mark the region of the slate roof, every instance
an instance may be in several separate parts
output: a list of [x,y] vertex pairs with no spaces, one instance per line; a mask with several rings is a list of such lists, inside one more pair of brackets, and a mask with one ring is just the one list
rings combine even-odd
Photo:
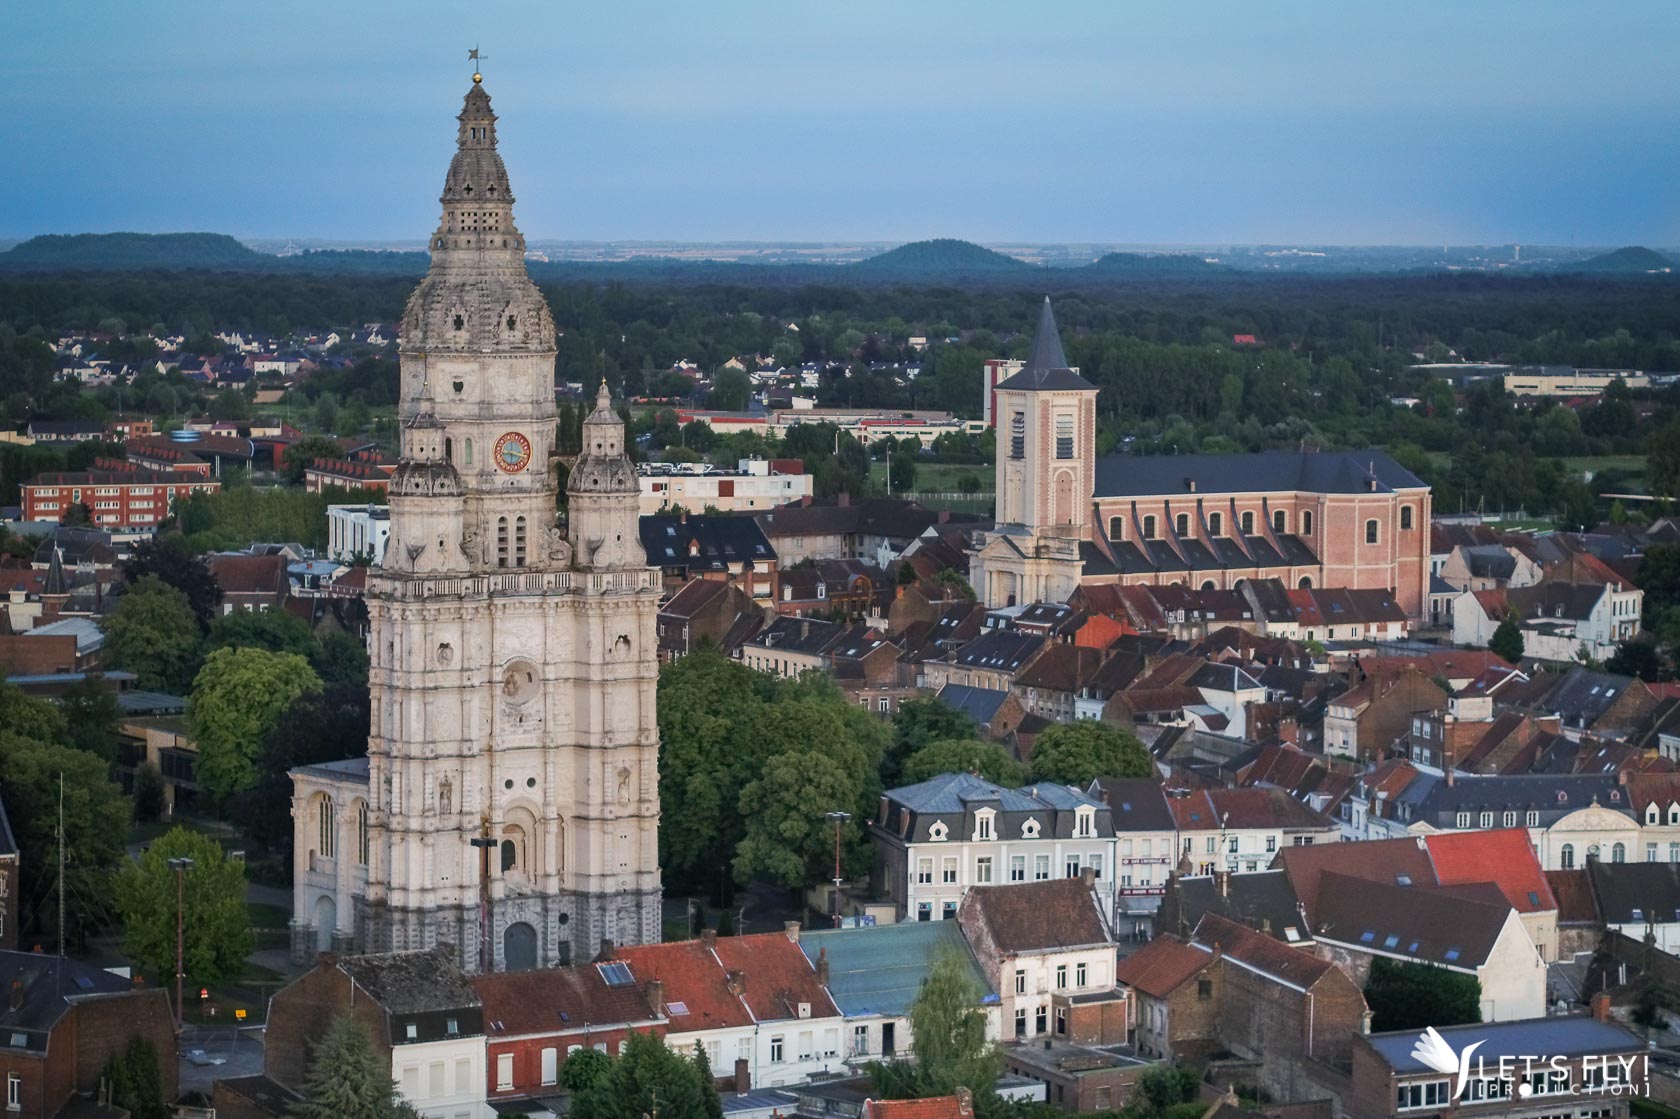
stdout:
[[684,584],[659,610],[659,614],[672,617],[691,618],[712,601],[727,591],[727,584],[717,579],[692,579]]
[[1285,848],[1274,860],[1273,865],[1286,873],[1293,890],[1312,918],[1317,918],[1321,884],[1325,875],[1332,873],[1373,883],[1392,884],[1432,885],[1436,883],[1435,870],[1427,848],[1413,837],[1353,843],[1323,844]]
[[1015,686],[1069,693],[1077,692],[1095,673],[1102,663],[1103,655],[1100,650],[1058,642],[1044,649],[1043,653],[1015,676]]
[[[476,990],[457,962],[453,946],[444,945],[428,950],[338,957],[337,966],[386,1011],[393,1046],[410,1040],[429,1041],[449,1036],[483,1035],[482,1007]],[[412,1040],[406,1037],[406,1026],[411,1023],[418,1026],[418,1036]],[[443,1015],[454,1019],[457,1027],[454,1035],[449,1034]]]
[[777,617],[753,638],[749,644],[782,651],[817,656],[824,654],[845,635],[848,627],[842,623],[794,617]]
[[966,715],[980,727],[988,724],[1011,694],[1008,690],[987,689],[947,683],[937,694],[937,698],[953,709]]
[[113,974],[68,958],[15,951],[2,951],[0,955],[0,989],[9,992],[14,982],[22,984],[22,1002],[15,1010],[8,1000],[0,1000],[0,1038],[10,1041],[0,1051],[19,1050],[40,1053],[46,1050],[49,1033],[70,1008],[72,999],[93,995],[125,993],[133,989],[129,981]]
[[[1264,451],[1251,453],[1177,455],[1110,455],[1096,460],[1094,497],[1149,497],[1169,495],[1189,503],[1207,495],[1283,492],[1346,494],[1371,492],[1370,480],[1375,479],[1379,493],[1426,488],[1425,484],[1380,448],[1357,451],[1317,452]],[[1186,479],[1195,481],[1194,493],[1187,488]]]
[[1466,564],[1470,575],[1481,578],[1510,579],[1515,572],[1516,558],[1504,547],[1497,544],[1471,545],[1464,548]]
[[1230,693],[1247,690],[1260,690],[1264,686],[1241,667],[1229,664],[1206,663],[1186,680],[1188,686],[1219,692]]
[[997,1000],[955,921],[905,922],[886,926],[807,931],[801,934],[799,948],[814,965],[824,951],[829,961],[829,993],[846,1016],[904,1016],[941,954],[950,950],[965,964],[971,981],[985,993],[988,1001]]
[[1116,983],[1132,988],[1152,997],[1165,999],[1186,982],[1200,974],[1212,961],[1210,954],[1171,934],[1162,934],[1137,951],[1119,961],[1116,970]]
[[[1476,1057],[1488,1066],[1496,1066],[1503,1057],[1520,1061],[1524,1055],[1544,1054],[1555,1057],[1614,1054],[1645,1050],[1645,1043],[1628,1029],[1614,1022],[1601,1022],[1586,1016],[1564,1016],[1436,1028],[1443,1040],[1460,1054],[1477,1042]],[[1440,1074],[1411,1055],[1419,1040],[1416,1029],[1368,1035],[1368,1044],[1399,1075]]]
[[1593,894],[1592,883],[1585,867],[1569,870],[1545,871],[1546,880],[1558,905],[1558,920],[1560,924],[1599,924],[1597,904]]
[[1454,827],[1457,812],[1538,812],[1539,826],[1548,826],[1558,819],[1595,801],[1601,806],[1616,811],[1629,812],[1628,791],[1618,784],[1616,777],[1597,774],[1520,774],[1487,776],[1459,774],[1451,785],[1438,778],[1424,785],[1422,778],[1408,786],[1403,799],[1416,792],[1413,819],[1426,820],[1442,828]]
[[1111,940],[1092,891],[1079,876],[1038,881],[971,887],[965,901],[965,908],[972,905],[990,932],[994,944],[1006,956],[1109,944]]
[[1043,302],[1031,350],[1022,369],[996,386],[996,390],[1048,391],[1095,391],[1097,387],[1072,370],[1065,356],[1050,299],[1047,295]]
[[1333,940],[1355,949],[1366,949],[1462,970],[1474,970],[1487,961],[1512,911],[1507,904],[1495,904],[1460,894],[1380,883],[1328,872],[1321,875],[1317,910],[1313,914],[1316,938]]
[[994,670],[1012,675],[1045,646],[1048,639],[1043,636],[1006,630],[991,630],[963,646],[953,658],[953,663],[968,667]]
[[1095,837],[1113,837],[1112,817],[1108,807],[1093,798],[1049,781],[1008,790],[969,773],[940,775],[921,783],[888,791],[882,795],[884,819],[873,826],[897,838],[917,842],[929,841],[932,824],[943,823],[949,839],[956,841],[972,833],[972,812],[988,806],[997,809],[996,834],[1001,840],[1023,839],[1028,821],[1038,824],[1038,839],[1071,838],[1078,807],[1094,808],[1093,831]]
[[703,515],[686,516],[648,515],[639,519],[639,536],[650,565],[687,571],[722,571],[740,563],[770,564],[776,560],[776,553],[759,525],[751,516]]
[[1164,910],[1176,907],[1176,915],[1185,930],[1194,930],[1205,917],[1211,914],[1253,929],[1265,931],[1270,937],[1289,942],[1310,940],[1313,932],[1298,907],[1299,901],[1286,873],[1282,869],[1225,875],[1223,888],[1215,875],[1174,876],[1168,889],[1177,891],[1177,898],[1162,902]]
[[1560,715],[1568,726],[1579,728],[1591,727],[1626,690],[1643,686],[1635,677],[1590,670],[1584,667],[1573,667],[1538,700],[1531,700],[1529,706]]
[[1167,802],[1162,782],[1156,778],[1123,778],[1101,777],[1094,780],[1087,792],[1110,805],[1116,833],[1167,832],[1175,830],[1175,820]]
[[1586,872],[1589,876],[1597,910],[1605,923],[1642,926],[1646,923],[1667,924],[1680,923],[1680,864],[1665,862],[1608,862],[1594,858],[1587,861]]

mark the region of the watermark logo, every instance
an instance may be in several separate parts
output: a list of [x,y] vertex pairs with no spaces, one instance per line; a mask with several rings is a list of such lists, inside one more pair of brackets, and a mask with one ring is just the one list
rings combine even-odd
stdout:
[[1451,1098],[1456,1101],[1461,1097],[1470,1077],[1470,1062],[1475,1050],[1485,1043],[1482,1039],[1471,1043],[1461,1052],[1456,1051],[1431,1025],[1420,1035],[1411,1053],[1412,1057],[1435,1071],[1455,1077]]
[[1645,1095],[1648,1083],[1647,1056],[1641,1052],[1599,1055],[1503,1055],[1492,1065],[1474,1054],[1486,1041],[1477,1039],[1458,1051],[1433,1027],[1428,1027],[1416,1040],[1410,1056],[1430,1070],[1452,1077],[1451,1102],[1467,1098],[1475,1101],[1505,1098],[1510,1090],[1519,1098],[1561,1095]]

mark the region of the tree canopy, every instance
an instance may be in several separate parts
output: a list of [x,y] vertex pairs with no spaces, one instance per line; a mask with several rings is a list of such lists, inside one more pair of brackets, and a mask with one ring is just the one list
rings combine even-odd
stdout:
[[1489,640],[1487,649],[1514,665],[1520,663],[1524,655],[1525,645],[1522,632],[1514,618],[1507,617],[1502,620]]
[[414,1109],[401,1099],[390,1076],[389,1063],[375,1047],[366,1027],[346,1014],[333,1021],[313,1050],[301,1096],[289,1112],[290,1119],[415,1119]]
[[190,688],[202,662],[202,641],[198,618],[187,595],[155,574],[144,574],[127,591],[103,623],[107,664],[136,673],[138,687],[177,695],[183,694]]
[[1156,772],[1153,759],[1130,728],[1095,720],[1080,720],[1072,723],[1056,724],[1037,736],[1033,745],[1029,772],[1034,780],[1051,781],[1084,789],[1097,777],[1149,777]]
[[609,1067],[595,1075],[592,1083],[574,1097],[570,1115],[576,1119],[640,1119],[656,1113],[663,1119],[713,1119],[722,1112],[709,1072],[691,1057],[671,1050],[661,1039],[646,1031],[631,1031],[621,1055],[612,1059]]
[[188,722],[198,749],[196,776],[200,784],[215,796],[226,797],[251,789],[259,779],[256,764],[260,744],[286,708],[299,697],[322,691],[321,680],[303,657],[289,653],[272,653],[256,648],[221,648],[209,654],[194,682],[188,705]]
[[970,738],[940,740],[928,744],[906,758],[900,776],[901,784],[914,784],[944,773],[974,772],[986,780],[1005,787],[1018,787],[1025,781],[1025,770],[1009,751],[995,743]]
[[941,950],[909,1010],[914,1060],[871,1064],[869,1071],[879,1090],[891,1098],[921,1098],[951,1094],[960,1086],[973,1091],[977,1104],[994,1095],[993,1086],[1002,1070],[1002,1055],[997,1046],[985,1037],[986,1015],[980,1004],[983,993],[960,949],[948,946]]
[[1377,957],[1373,961],[1365,992],[1367,1003],[1372,1013],[1372,1032],[1421,1029],[1426,1026],[1444,1026],[1481,1022],[1481,989],[1478,977],[1451,971],[1443,967]]
[[246,881],[243,863],[226,857],[219,843],[205,835],[177,826],[150,844],[139,859],[124,866],[115,879],[115,899],[123,920],[124,952],[150,975],[160,980],[175,971],[178,902],[176,872],[168,861],[183,857],[194,860],[182,881],[184,970],[194,982],[214,983],[239,975],[254,943],[246,907]]

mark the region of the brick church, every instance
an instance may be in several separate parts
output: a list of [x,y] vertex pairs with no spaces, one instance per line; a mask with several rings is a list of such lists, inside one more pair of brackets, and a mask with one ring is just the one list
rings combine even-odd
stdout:
[[995,386],[997,525],[979,539],[971,561],[971,581],[988,607],[1065,600],[1080,584],[1179,585],[1201,589],[1229,589],[1251,578],[1278,578],[1288,586],[1390,590],[1409,615],[1420,618],[1427,606],[1431,496],[1427,485],[1381,450],[1136,456],[1095,454],[1096,387],[1069,366],[1048,297],[1025,367]]

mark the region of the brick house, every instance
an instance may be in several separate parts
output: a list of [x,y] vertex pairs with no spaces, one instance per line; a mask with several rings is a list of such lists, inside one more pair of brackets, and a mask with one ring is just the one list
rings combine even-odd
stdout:
[[678,659],[702,647],[721,647],[727,636],[742,617],[758,617],[762,614],[750,597],[733,579],[721,580],[698,578],[689,581],[661,606],[656,621],[656,631],[661,661]]
[[974,887],[963,897],[957,919],[992,988],[999,992],[1005,1036],[1022,1041],[1052,1033],[1059,1039],[1102,1044],[1124,1043],[1126,1036],[1125,997],[1114,988],[1114,951],[1112,935],[1101,902],[1094,890],[1094,877],[1088,868],[1081,877]]
[[10,1039],[0,1051],[0,1076],[5,1082],[4,1115],[32,1119],[54,1119],[75,1097],[95,1094],[106,1062],[138,1036],[150,1041],[158,1056],[165,1100],[173,1100],[177,1094],[178,1059],[171,1007],[163,989],[135,989],[128,980],[73,960],[31,953],[0,951],[0,984],[4,985],[7,1001],[0,1007],[0,1035]]
[[548,1096],[558,1091],[560,1071],[569,1055],[585,1047],[616,1054],[633,1029],[663,1034],[667,1023],[659,981],[638,982],[626,967],[609,961],[544,970],[477,975],[471,981],[483,1004],[489,1078],[486,1087],[491,1103]]
[[1382,760],[1388,750],[1410,734],[1412,715],[1445,708],[1448,694],[1432,679],[1412,665],[1402,665],[1398,671],[1374,671],[1367,679],[1330,701],[1324,722],[1324,747],[1326,753],[1354,757],[1368,763]]
[[277,992],[270,1001],[265,1042],[265,1072],[269,1079],[296,1092],[304,1087],[314,1045],[335,1019],[348,1015],[362,1023],[403,1098],[413,1105],[424,1119],[483,1119],[487,1116],[485,1062],[486,1042],[481,999],[459,966],[454,946],[444,945],[431,950],[350,956],[323,953],[314,967]]
[[44,473],[20,487],[24,520],[62,521],[72,507],[81,503],[89,509],[93,526],[115,531],[152,530],[170,515],[177,500],[195,492],[213,493],[221,489],[221,483],[196,474],[138,469],[119,463],[99,459],[94,470]]
[[289,591],[285,557],[281,555],[262,555],[217,553],[207,557],[209,570],[222,591],[221,612],[225,615],[238,611],[263,612],[280,608],[284,603]]

